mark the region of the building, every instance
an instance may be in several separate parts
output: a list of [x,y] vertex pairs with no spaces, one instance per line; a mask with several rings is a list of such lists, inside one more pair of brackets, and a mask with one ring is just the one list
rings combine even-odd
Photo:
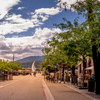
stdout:
[[[81,62],[76,66],[78,69],[78,86],[82,86],[83,82],[83,77],[84,79],[84,86],[88,87],[86,86],[88,86],[88,81],[90,78],[94,73],[93,59],[88,57],[86,57],[85,61],[86,59],[84,66],[85,64],[85,69],[84,67],[85,71],[83,71],[83,62]],[[83,76],[84,74],[84,78]]]

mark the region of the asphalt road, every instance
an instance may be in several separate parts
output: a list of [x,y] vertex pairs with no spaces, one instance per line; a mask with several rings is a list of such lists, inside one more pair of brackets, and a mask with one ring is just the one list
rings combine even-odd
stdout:
[[0,82],[0,100],[92,100],[75,91],[59,83],[52,83],[45,80],[44,82],[44,77],[43,77],[39,74],[37,74],[36,77],[28,75],[24,76],[22,75],[18,76],[14,76],[14,79],[10,81]]
[[22,76],[14,76],[14,80],[2,82],[0,82],[0,100],[46,100],[45,94],[42,86],[41,77],[37,76],[38,77],[30,76],[31,75],[24,76],[20,75]]

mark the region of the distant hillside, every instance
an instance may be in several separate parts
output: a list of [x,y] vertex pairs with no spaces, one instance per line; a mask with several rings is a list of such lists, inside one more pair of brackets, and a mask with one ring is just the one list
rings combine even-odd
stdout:
[[[21,67],[28,68],[28,67],[31,68],[34,61],[33,59],[33,61],[25,62],[26,63],[21,63]],[[42,61],[44,60],[35,60],[35,64],[34,64],[36,68],[39,68],[40,67],[40,63],[44,62]]]
[[43,56],[30,56],[22,59],[20,59],[15,62],[18,62],[23,63],[32,61],[37,60],[43,60]]

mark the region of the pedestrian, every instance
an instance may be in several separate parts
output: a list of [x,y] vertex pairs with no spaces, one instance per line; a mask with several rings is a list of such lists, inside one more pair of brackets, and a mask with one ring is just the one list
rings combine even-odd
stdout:
[[59,78],[59,73],[57,73],[57,81]]
[[92,75],[90,75],[90,80],[92,80]]
[[35,72],[33,72],[34,77],[35,76]]
[[94,81],[95,79],[95,75],[93,73],[92,78]]
[[64,73],[62,71],[62,77],[61,81],[64,81]]
[[68,77],[67,72],[65,72],[65,81],[69,80],[67,78],[67,75]]
[[36,72],[34,72],[34,76],[36,77]]

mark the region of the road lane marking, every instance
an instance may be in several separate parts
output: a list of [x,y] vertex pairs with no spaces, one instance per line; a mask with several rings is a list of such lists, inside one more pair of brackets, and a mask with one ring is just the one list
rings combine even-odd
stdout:
[[43,88],[43,85],[40,86]]
[[45,98],[45,93],[43,89],[43,95]]
[[43,79],[42,81],[43,85],[45,94],[46,95],[46,99],[49,100],[55,100],[49,89]]

